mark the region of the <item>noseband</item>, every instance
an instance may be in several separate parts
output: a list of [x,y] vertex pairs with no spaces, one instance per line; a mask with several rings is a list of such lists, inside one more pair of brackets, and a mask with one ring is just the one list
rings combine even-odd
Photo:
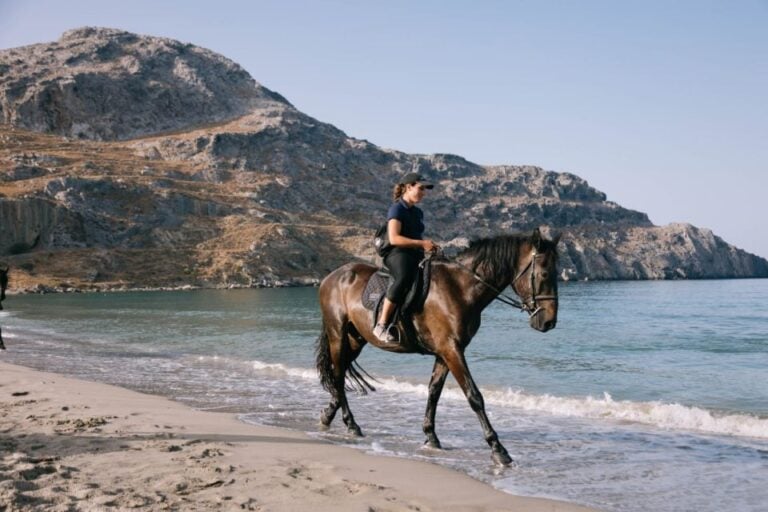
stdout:
[[[540,312],[542,308],[537,302],[546,300],[558,301],[558,295],[536,295],[536,277],[535,266],[536,258],[540,255],[534,247],[530,260],[522,271],[512,280],[511,284],[512,290],[523,299],[521,310],[527,312],[531,318]],[[530,269],[530,276],[529,281],[531,296],[525,297],[519,293],[516,287],[517,281]]]

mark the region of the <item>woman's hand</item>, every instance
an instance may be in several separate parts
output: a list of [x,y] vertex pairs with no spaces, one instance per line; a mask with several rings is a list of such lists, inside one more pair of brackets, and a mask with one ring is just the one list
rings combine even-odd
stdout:
[[440,249],[439,245],[438,245],[431,240],[425,240],[423,241],[422,242],[422,248],[423,248],[425,252],[435,252],[439,250]]

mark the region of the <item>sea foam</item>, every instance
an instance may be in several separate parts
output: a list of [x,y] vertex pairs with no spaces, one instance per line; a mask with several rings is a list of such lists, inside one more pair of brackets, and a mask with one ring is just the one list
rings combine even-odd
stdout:
[[[600,397],[564,397],[545,394],[531,394],[521,390],[482,389],[486,404],[552,415],[590,419],[638,423],[668,430],[692,431],[711,434],[739,436],[768,439],[768,419],[746,414],[735,414],[719,413],[698,407],[660,401],[645,402],[615,401],[607,391]],[[428,394],[428,385],[414,383],[395,378],[382,378],[373,383],[379,390],[395,393],[403,393],[426,398]],[[312,381],[318,380],[316,370],[289,367],[283,364],[251,361],[252,369],[259,372],[267,372]],[[448,400],[466,400],[461,390],[451,386],[444,390],[442,397]]]
[[[482,389],[486,404],[560,416],[632,422],[650,425],[664,429],[693,431],[712,434],[741,436],[768,439],[768,419],[745,414],[719,414],[703,408],[659,401],[647,402],[615,401],[607,391],[600,399],[591,396],[581,397],[563,397],[546,394],[540,395],[510,389],[504,390]],[[414,384],[393,379],[383,379],[378,387],[389,391],[411,393],[426,397],[428,393],[428,386],[421,384]],[[447,388],[441,396],[454,400],[465,400],[463,393],[458,388]]]
[[604,393],[602,398],[588,397],[560,397],[549,395],[532,395],[514,389],[504,391],[492,391],[486,395],[486,402],[523,409],[529,411],[544,412],[560,416],[568,416],[593,419],[605,419],[640,423],[671,430],[685,430],[705,433],[763,438],[768,438],[768,420],[745,414],[720,414],[702,408],[658,401],[649,402],[615,401],[608,392]]

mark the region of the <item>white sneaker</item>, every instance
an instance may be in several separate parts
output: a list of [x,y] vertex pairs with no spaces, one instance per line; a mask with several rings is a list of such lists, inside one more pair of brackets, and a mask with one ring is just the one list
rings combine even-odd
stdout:
[[394,328],[391,324],[389,325],[377,324],[373,331],[374,336],[379,340],[385,343],[394,343],[398,342],[398,339],[394,332]]

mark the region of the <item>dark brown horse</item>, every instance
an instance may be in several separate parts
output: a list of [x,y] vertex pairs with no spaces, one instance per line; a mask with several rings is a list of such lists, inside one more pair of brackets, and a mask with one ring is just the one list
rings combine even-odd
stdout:
[[[5,265],[5,268],[0,268],[0,310],[4,309],[3,308],[2,303],[6,296],[6,290],[8,285],[8,281],[9,267]],[[0,327],[0,350],[5,350],[4,343],[2,337],[2,331]]]
[[555,327],[558,308],[557,294],[556,247],[559,236],[550,241],[542,238],[537,228],[532,235],[508,235],[476,241],[452,260],[433,261],[430,291],[422,311],[413,316],[413,323],[422,341],[423,348],[406,342],[393,346],[380,342],[372,333],[371,313],[361,304],[361,295],[376,267],[363,263],[349,263],[331,272],[320,285],[319,294],[323,323],[322,332],[317,342],[317,366],[323,387],[331,393],[330,405],[321,413],[321,424],[329,427],[339,407],[348,430],[351,434],[361,436],[361,431],[350,410],[345,391],[347,371],[353,383],[363,390],[372,387],[352,364],[367,343],[386,350],[403,353],[428,352],[435,355],[423,430],[427,437],[425,444],[430,447],[442,448],[434,429],[436,409],[448,371],[452,373],[479,419],[496,463],[505,465],[513,461],[500,441],[486,414],[483,398],[468,369],[464,351],[480,327],[482,311],[509,285],[521,299],[530,316],[530,326],[543,333]]

